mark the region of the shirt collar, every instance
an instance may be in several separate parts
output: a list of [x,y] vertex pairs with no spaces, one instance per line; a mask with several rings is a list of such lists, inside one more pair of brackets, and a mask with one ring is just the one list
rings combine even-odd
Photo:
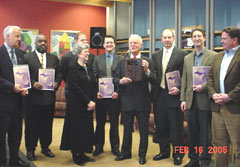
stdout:
[[232,53],[235,54],[235,53],[240,47],[240,45],[239,45],[234,48],[232,48],[228,53],[225,49],[224,52],[226,54]]
[[[139,59],[141,58],[141,52],[139,52],[139,54],[135,57]],[[130,58],[134,58],[134,57],[131,53]]]
[[45,53],[41,53],[36,50],[35,51],[38,57],[43,55],[44,57],[46,55],[46,51]]
[[168,48],[163,47],[163,51],[165,52],[168,51],[168,53],[172,53],[173,50],[175,45],[174,44],[170,47],[172,48],[166,49]]
[[14,48],[10,48],[6,42],[4,42],[4,44],[6,48],[9,53],[12,51],[10,50],[14,50],[15,52]]
[[197,56],[197,53],[194,49],[194,55],[199,57],[200,56],[204,54],[206,50],[206,48],[204,48]]

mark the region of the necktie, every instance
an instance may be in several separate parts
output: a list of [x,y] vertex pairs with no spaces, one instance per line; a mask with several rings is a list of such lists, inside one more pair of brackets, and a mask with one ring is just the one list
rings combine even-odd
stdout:
[[164,90],[165,88],[165,73],[168,62],[168,52],[166,49],[165,54],[162,61],[162,79],[160,85]]
[[17,62],[14,51],[12,48],[10,52],[11,54],[11,60],[13,65],[17,65]]
[[107,66],[106,64],[107,76],[110,77],[111,75],[111,57],[109,54],[107,57]]
[[41,54],[41,62],[40,62],[43,69],[44,69],[44,63],[43,54]]
[[136,59],[136,55],[135,56],[134,54],[133,59]]

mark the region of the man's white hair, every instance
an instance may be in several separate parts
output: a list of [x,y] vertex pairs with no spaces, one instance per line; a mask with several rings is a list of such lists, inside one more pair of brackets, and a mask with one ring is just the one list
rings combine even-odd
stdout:
[[14,29],[20,30],[21,28],[18,26],[8,26],[4,29],[3,34],[3,36],[6,41],[6,36],[11,33],[12,33]]
[[129,38],[130,41],[131,38],[135,38],[139,39],[139,40],[142,45],[142,37],[137,34],[131,34]]

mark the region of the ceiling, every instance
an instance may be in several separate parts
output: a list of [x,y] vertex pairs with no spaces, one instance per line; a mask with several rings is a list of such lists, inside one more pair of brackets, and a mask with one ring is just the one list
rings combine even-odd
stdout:
[[95,6],[108,7],[113,7],[114,3],[114,1],[125,2],[131,3],[133,1],[131,0],[46,0],[49,1],[61,2],[68,3],[80,4],[89,5]]

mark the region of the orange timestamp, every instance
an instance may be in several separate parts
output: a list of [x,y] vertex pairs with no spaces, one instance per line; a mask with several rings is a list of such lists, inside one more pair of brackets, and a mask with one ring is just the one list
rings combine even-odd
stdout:
[[[224,154],[228,153],[229,149],[228,151],[228,146],[209,146],[208,149],[208,153],[211,154],[222,153]],[[179,152],[177,153],[185,154],[189,153],[189,147],[187,146],[175,146],[174,149],[174,153],[175,153]],[[196,154],[199,154],[203,153],[203,147],[201,146],[197,147],[194,147],[194,150]]]

